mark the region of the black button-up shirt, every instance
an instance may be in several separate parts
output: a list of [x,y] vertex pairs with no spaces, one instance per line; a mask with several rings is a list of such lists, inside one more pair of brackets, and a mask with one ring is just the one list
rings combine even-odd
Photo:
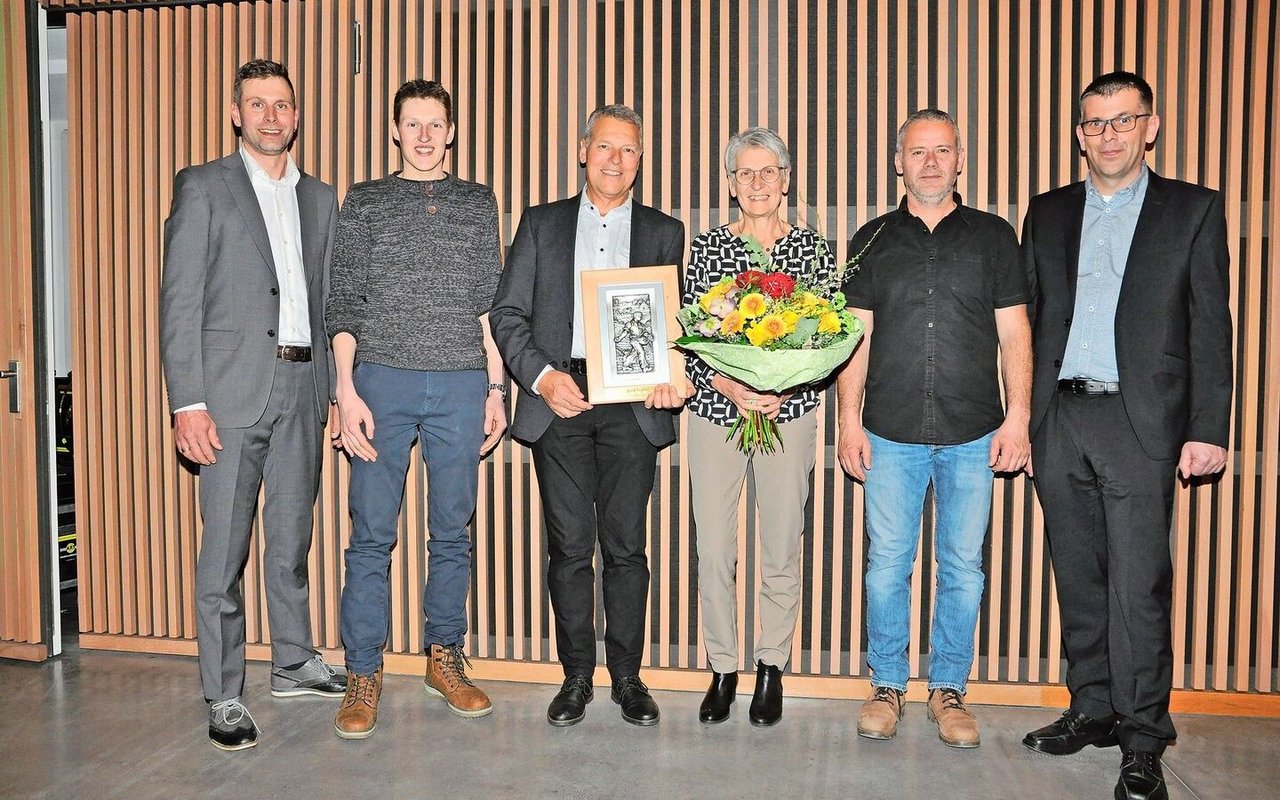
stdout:
[[994,310],[1029,302],[1028,279],[1019,264],[1016,236],[1010,224],[1000,217],[959,205],[930,232],[922,220],[909,212],[904,198],[899,208],[862,226],[852,239],[850,253],[860,252],[881,225],[885,226],[863,258],[860,270],[844,284],[848,306],[870,310],[874,316],[862,419],[865,429],[881,437],[902,443],[955,444],[973,441],[998,428],[1004,418],[997,368],[998,338]]

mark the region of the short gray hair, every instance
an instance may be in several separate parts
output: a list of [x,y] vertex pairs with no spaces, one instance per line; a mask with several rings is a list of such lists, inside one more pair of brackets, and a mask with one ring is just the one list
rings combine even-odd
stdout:
[[641,141],[643,140],[643,130],[642,117],[634,110],[625,104],[607,104],[596,109],[589,115],[581,137],[584,142],[590,140],[597,122],[602,118],[611,118],[635,125],[639,133]]
[[733,135],[727,143],[724,154],[724,164],[727,175],[734,172],[737,158],[742,150],[749,148],[759,148],[770,152],[776,157],[780,168],[785,169],[791,167],[791,157],[786,143],[772,130],[762,127],[752,127]]
[[955,134],[957,149],[963,150],[963,145],[959,128],[955,118],[948,112],[934,108],[927,108],[918,110],[909,115],[899,128],[897,134],[895,152],[899,154],[903,152],[903,144],[908,127],[915,122],[923,121],[944,122],[950,125],[953,129]]

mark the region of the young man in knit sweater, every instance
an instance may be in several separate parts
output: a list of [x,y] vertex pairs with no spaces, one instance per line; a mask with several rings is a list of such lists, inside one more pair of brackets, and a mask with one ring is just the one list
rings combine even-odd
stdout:
[[450,94],[435,81],[411,80],[398,89],[394,101],[395,139],[404,161],[401,172],[351,187],[339,215],[325,325],[333,341],[340,429],[337,443],[352,456],[349,498],[353,527],[345,558],[345,583],[341,604],[341,629],[351,681],[334,723],[338,737],[363,740],[374,732],[382,680],[382,652],[388,633],[390,611],[389,568],[412,444],[417,440],[428,471],[428,579],[423,591],[424,643],[428,657],[424,691],[445,701],[450,711],[467,718],[490,714],[491,700],[465,675],[462,645],[467,626],[465,606],[470,583],[472,546],[467,526],[477,504],[477,460],[497,443],[506,427],[503,367],[488,331],[486,318],[501,272],[496,197],[489,187],[461,180],[445,171],[444,160],[455,133]]

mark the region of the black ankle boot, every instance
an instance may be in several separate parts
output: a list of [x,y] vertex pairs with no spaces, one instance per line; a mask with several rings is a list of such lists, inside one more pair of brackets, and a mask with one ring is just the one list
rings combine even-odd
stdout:
[[749,718],[752,725],[760,727],[772,726],[778,722],[782,715],[782,670],[778,667],[758,662],[755,690],[749,713]]
[[734,701],[739,677],[737,672],[721,673],[713,671],[711,683],[700,706],[699,719],[702,723],[711,724],[719,723],[728,719],[730,715],[730,707]]

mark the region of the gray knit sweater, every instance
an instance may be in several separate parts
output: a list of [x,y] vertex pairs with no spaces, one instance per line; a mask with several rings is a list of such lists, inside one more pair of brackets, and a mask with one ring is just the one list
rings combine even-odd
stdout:
[[331,283],[326,309],[326,327],[329,337],[345,330],[357,340],[356,360],[407,369],[441,371],[486,368],[479,317],[490,309],[501,271],[496,197],[490,187],[449,176],[437,181],[411,181],[395,175],[355,185],[348,191],[339,215],[331,266]]

